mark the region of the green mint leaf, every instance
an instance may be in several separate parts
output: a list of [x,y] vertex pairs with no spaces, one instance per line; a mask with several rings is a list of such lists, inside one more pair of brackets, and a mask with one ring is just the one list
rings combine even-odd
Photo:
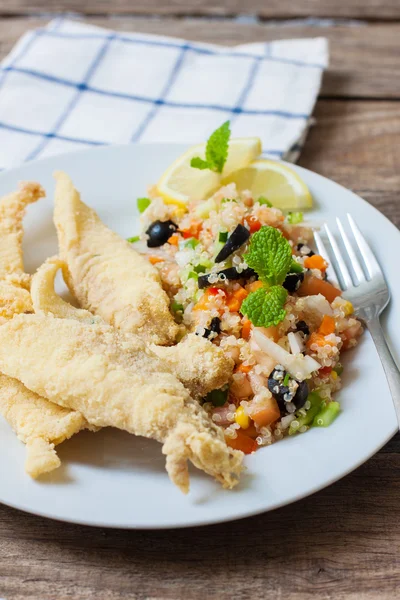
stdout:
[[241,308],[241,312],[247,316],[256,327],[269,327],[273,325],[277,325],[286,317],[286,311],[283,307],[287,297],[287,291],[280,285],[271,287],[268,291],[266,288],[260,288],[254,292],[250,293],[243,302]]
[[191,167],[196,168],[202,170],[211,168],[211,166],[208,162],[204,160],[199,157],[193,157],[191,160],[191,164],[190,162]]
[[147,207],[151,204],[151,200],[149,198],[145,197],[142,197],[137,199],[137,207],[139,212],[142,213],[146,210]]
[[212,170],[221,173],[227,159],[228,153],[228,148],[230,136],[230,121],[226,121],[222,126],[213,132],[208,140],[206,148],[206,160]]
[[278,229],[268,226],[263,226],[259,231],[254,233],[251,237],[248,252],[243,256],[249,267],[254,269],[262,282],[271,285],[278,285],[282,284],[289,270],[292,263],[292,251],[289,243]]
[[127,241],[130,243],[134,243],[140,240],[140,236],[135,236],[133,237],[127,238]]

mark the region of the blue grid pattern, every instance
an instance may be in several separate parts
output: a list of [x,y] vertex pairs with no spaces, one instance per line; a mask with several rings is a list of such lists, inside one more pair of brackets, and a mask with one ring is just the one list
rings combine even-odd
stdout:
[[[289,49],[288,56],[282,56],[282,41],[278,55],[272,53],[273,44],[267,43],[232,49],[225,49],[154,36],[126,35],[83,26],[60,19],[27,35],[0,68],[0,137],[2,131],[38,139],[37,145],[28,142],[29,151],[13,160],[14,163],[39,157],[51,153],[51,141],[70,142],[84,146],[96,146],[116,141],[154,141],[154,131],[160,132],[161,141],[182,141],[193,125],[193,133],[190,142],[202,139],[216,126],[229,118],[232,123],[233,133],[239,135],[262,135],[266,154],[283,157],[292,149],[299,151],[299,141],[305,132],[318,91],[323,70],[326,65],[326,50],[323,43],[317,44],[311,39],[317,61],[293,59],[293,50]],[[38,89],[43,85],[60,97],[59,115],[45,130],[36,128],[24,120],[23,103],[10,116],[1,103],[10,108],[7,94],[14,94],[12,78],[24,77],[24,84],[31,87],[30,97],[33,101]],[[195,69],[199,69],[199,82],[204,75],[205,63],[218,82],[218,72],[226,76],[226,59],[237,59],[237,69],[231,74],[232,88],[222,95],[220,101],[199,101],[194,90],[193,99],[188,100],[188,92],[185,77]],[[118,53],[132,52],[132,62],[144,60],[143,81],[133,88],[128,75],[126,91],[119,89],[123,83],[123,74],[118,80]],[[62,69],[58,70],[55,65],[62,65],[63,55],[51,55],[57,53],[59,46],[52,47],[52,43],[60,43],[73,52],[79,41],[83,64],[87,64],[84,75],[78,79],[73,72],[66,76]],[[160,50],[160,61],[169,61],[160,72],[167,75],[157,93],[158,79],[152,75],[153,62],[146,61],[146,48]],[[87,113],[83,119],[83,99],[93,101],[93,115],[100,115],[99,125],[104,127],[104,140],[93,134],[96,123],[91,123]],[[110,85],[96,83],[96,77],[105,67],[104,62],[111,48],[117,59],[109,75]],[[290,84],[303,78],[303,95],[299,110],[294,98],[282,96]],[[109,139],[108,133],[121,114],[125,116],[127,136],[123,139]],[[262,84],[261,70],[271,75],[274,86],[270,94]],[[96,53],[88,61],[88,53],[84,51],[85,40],[99,44]],[[154,88],[154,94],[144,91],[141,83],[150,81]],[[42,51],[49,43],[49,66],[41,58],[47,54]],[[274,106],[274,96],[284,98],[278,106]],[[207,84],[197,94],[207,94]],[[258,102],[258,88],[265,97]],[[310,88],[308,95],[304,93],[308,81]],[[210,79],[210,98],[213,92],[212,79]],[[176,100],[181,89],[183,101]],[[35,53],[40,43],[39,60]],[[181,136],[174,140],[174,132]],[[240,73],[244,74],[239,84]]]

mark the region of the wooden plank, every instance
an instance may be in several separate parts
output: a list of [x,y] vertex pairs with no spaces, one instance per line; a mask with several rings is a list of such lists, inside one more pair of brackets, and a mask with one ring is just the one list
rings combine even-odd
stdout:
[[190,530],[135,532],[89,528],[60,523],[24,514],[5,507],[0,507],[0,589],[2,596],[11,600],[98,600],[144,599],[188,600],[218,600],[257,598],[309,600],[316,597],[325,600],[387,600],[397,597],[400,583],[400,563],[398,559],[400,506],[400,455],[380,453],[348,477],[313,496],[290,506],[243,521]]
[[349,0],[345,2],[338,2],[334,0],[299,0],[295,2],[288,0],[247,0],[245,4],[242,0],[225,0],[218,2],[211,0],[159,0],[115,0],[111,2],[106,0],[34,0],[0,0],[0,14],[14,15],[19,14],[36,14],[46,12],[75,12],[93,15],[108,14],[177,15],[199,15],[228,16],[244,14],[257,15],[268,18],[309,17],[349,18],[364,19],[396,19],[400,17],[400,6],[397,0]]
[[[400,98],[400,62],[398,58],[400,51],[400,24],[373,24],[369,25],[317,27],[301,25],[278,26],[269,24],[241,24],[231,21],[217,21],[197,19],[179,19],[105,18],[90,18],[89,22],[118,30],[144,32],[181,37],[192,40],[229,45],[278,39],[313,37],[323,35],[330,39],[331,55],[331,66],[325,75],[322,92],[323,96],[338,97]],[[44,18],[24,19],[11,19],[0,19],[0,58],[7,54],[20,36],[29,29],[45,25],[48,20]]]

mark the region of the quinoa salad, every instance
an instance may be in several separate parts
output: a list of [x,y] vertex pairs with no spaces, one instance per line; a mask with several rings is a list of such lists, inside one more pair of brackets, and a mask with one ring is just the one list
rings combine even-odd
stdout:
[[326,278],[327,262],[312,250],[313,230],[304,222],[302,213],[284,214],[263,197],[254,199],[249,191],[238,192],[234,183],[221,188],[206,201],[191,202],[185,210],[158,197],[139,199],[138,205],[141,212],[142,235],[130,241],[159,271],[163,286],[170,298],[171,311],[182,328],[182,336],[187,332],[194,332],[222,348],[234,360],[235,366],[228,385],[200,400],[215,422],[224,428],[227,444],[248,454],[292,434],[305,432],[312,426],[328,426],[340,412],[339,403],[334,400],[334,393],[341,388],[341,352],[356,345],[362,330],[361,324],[353,315],[353,307]]

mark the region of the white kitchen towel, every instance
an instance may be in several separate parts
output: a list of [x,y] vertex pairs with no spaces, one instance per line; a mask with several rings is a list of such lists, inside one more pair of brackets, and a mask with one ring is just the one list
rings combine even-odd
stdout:
[[210,133],[225,121],[230,119],[233,136],[260,136],[265,155],[294,160],[301,149],[328,60],[328,49],[326,38],[290,40],[228,47],[190,42],[175,38],[132,33],[118,33],[75,21],[58,19],[43,28],[34,30],[24,35],[0,66],[0,168],[7,168],[25,161],[99,145],[138,142],[177,142],[191,144],[206,140]]

